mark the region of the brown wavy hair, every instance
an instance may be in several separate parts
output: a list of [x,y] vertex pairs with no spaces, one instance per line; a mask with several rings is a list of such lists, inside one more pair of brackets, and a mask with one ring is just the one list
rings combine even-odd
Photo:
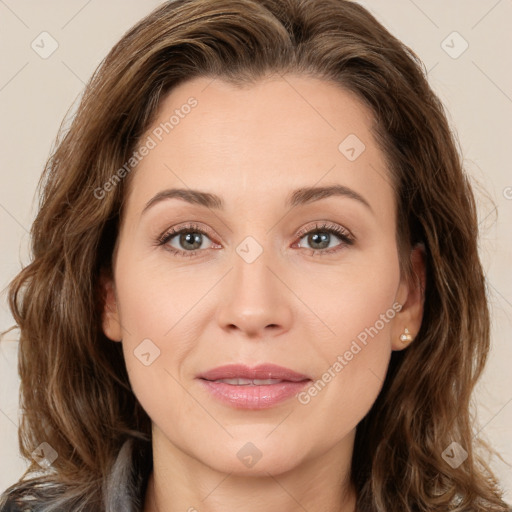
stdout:
[[[424,244],[426,259],[425,309],[421,328],[414,343],[405,350],[393,352],[384,386],[368,415],[358,424],[352,464],[352,478],[357,491],[358,512],[506,511],[502,491],[481,451],[494,451],[473,432],[472,391],[485,366],[489,348],[489,316],[485,280],[477,249],[477,217],[474,197],[442,105],[429,86],[424,66],[412,50],[393,37],[363,6],[344,0],[178,0],[164,3],[130,29],[106,56],[88,83],[69,129],[61,128],[38,185],[41,191],[38,213],[31,230],[31,261],[9,284],[9,304],[20,333],[19,348],[20,402],[23,413],[19,429],[20,452],[32,463],[18,483],[6,490],[16,496],[35,494],[37,482],[49,484],[40,494],[46,512],[59,505],[66,510],[93,511],[111,510],[115,484],[110,475],[127,440],[139,443],[134,459],[148,462],[152,422],[132,392],[120,344],[108,341],[101,329],[104,300],[99,283],[101,272],[112,272],[111,258],[131,173],[98,200],[97,194],[127,160],[150,125],[164,96],[178,84],[199,76],[223,79],[241,87],[273,74],[297,73],[326,80],[356,94],[374,112],[374,135],[386,157],[397,204],[397,241],[401,256],[401,272],[411,273],[408,255],[415,244]],[[40,469],[30,454],[44,440],[59,453],[48,474],[33,476]],[[441,454],[455,440],[468,452],[467,460],[456,469],[447,464]],[[149,468],[142,463],[125,473]]]

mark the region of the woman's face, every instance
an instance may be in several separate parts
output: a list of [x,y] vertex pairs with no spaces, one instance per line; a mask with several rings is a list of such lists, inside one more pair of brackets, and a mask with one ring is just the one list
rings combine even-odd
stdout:
[[[219,79],[199,78],[180,85],[167,96],[154,123],[140,142],[137,166],[132,175],[114,258],[114,287],[106,286],[108,299],[102,327],[109,339],[121,341],[133,391],[153,422],[153,443],[169,453],[180,453],[220,471],[244,473],[284,472],[328,453],[334,460],[350,457],[356,426],[374,403],[385,378],[391,350],[403,348],[398,338],[406,326],[414,336],[421,323],[421,302],[416,288],[401,280],[396,242],[395,199],[385,160],[371,133],[372,113],[351,94],[330,83],[303,76],[286,76],[238,89]],[[252,367],[270,363],[295,371],[309,381],[272,383],[261,385],[209,382],[198,377],[208,371],[230,363]],[[278,375],[271,372],[256,375],[262,378]],[[219,373],[210,380],[231,376]],[[186,232],[166,236],[170,230]],[[164,192],[180,188],[180,193]]]

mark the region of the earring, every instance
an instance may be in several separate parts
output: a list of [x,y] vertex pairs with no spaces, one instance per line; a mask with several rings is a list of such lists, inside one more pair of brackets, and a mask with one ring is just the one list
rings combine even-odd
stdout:
[[404,333],[400,335],[400,340],[404,345],[412,341],[413,339],[412,335],[409,332],[407,328],[405,328]]

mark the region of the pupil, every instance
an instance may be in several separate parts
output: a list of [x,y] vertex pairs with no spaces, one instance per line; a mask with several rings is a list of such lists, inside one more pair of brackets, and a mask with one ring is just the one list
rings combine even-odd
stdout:
[[197,245],[196,246],[191,248],[195,249],[199,248],[201,245],[201,235],[196,233],[195,235],[191,233],[187,233],[183,235],[182,236],[182,241],[184,237],[184,239],[187,244],[194,244],[194,241]]
[[316,233],[312,235],[310,235],[310,242],[312,246],[317,243],[321,244],[327,242],[327,244],[325,247],[321,247],[319,248],[324,248],[328,246],[329,238],[330,234],[322,234]]

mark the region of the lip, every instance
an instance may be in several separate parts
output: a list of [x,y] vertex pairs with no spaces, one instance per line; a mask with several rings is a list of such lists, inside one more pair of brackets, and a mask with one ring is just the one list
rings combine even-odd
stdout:
[[231,378],[262,379],[278,379],[293,382],[298,382],[306,380],[311,380],[309,376],[298,373],[290,369],[273,364],[265,363],[252,368],[241,364],[230,364],[214,368],[198,375],[198,377],[210,381],[215,380]]
[[[207,392],[216,399],[232,407],[240,409],[263,409],[275,406],[300,392],[312,380],[307,376],[296,372],[290,369],[272,364],[263,364],[252,368],[238,364],[231,364],[212,369],[200,374],[197,378]],[[263,385],[236,385],[220,382],[213,382],[217,380],[230,378],[261,379],[279,379],[283,382]]]

